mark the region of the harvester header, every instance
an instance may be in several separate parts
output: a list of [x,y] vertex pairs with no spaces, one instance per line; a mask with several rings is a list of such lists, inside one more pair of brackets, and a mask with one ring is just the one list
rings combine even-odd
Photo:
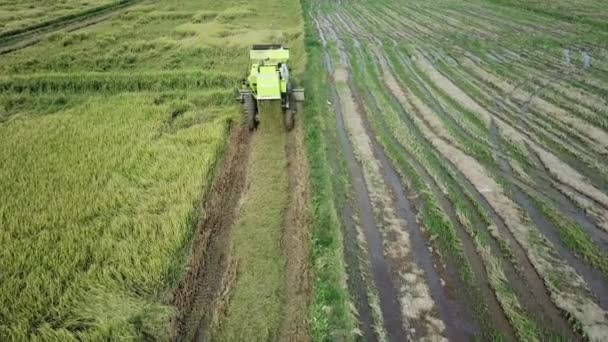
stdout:
[[250,58],[253,63],[258,63],[262,62],[269,63],[287,63],[290,56],[289,49],[285,48],[281,45],[254,45],[250,52]]

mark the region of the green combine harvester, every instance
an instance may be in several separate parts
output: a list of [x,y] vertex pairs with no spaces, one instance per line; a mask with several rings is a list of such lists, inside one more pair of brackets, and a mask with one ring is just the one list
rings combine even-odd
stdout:
[[252,62],[248,78],[242,81],[238,99],[242,103],[246,116],[247,124],[250,130],[254,130],[257,126],[259,120],[258,115],[258,105],[260,101],[272,101],[280,104],[284,115],[284,122],[287,130],[291,130],[294,125],[294,116],[296,112],[296,102],[300,102],[304,100],[304,89],[294,89],[292,84],[289,79],[289,69],[287,62],[289,59],[289,50],[281,45],[271,44],[273,45],[254,45],[250,53],[250,58]]

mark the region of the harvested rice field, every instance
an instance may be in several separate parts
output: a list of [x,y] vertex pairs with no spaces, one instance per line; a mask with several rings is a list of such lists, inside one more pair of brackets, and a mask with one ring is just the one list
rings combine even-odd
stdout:
[[344,230],[348,284],[358,326],[357,334],[366,340],[396,341],[409,340],[605,340],[608,336],[608,225],[608,186],[608,101],[607,31],[603,19],[607,13],[598,1],[569,2],[473,1],[382,1],[308,1],[309,30],[316,38],[315,54],[327,84],[323,106],[326,113],[328,156],[334,174],[341,175],[340,192],[345,193],[338,205]]

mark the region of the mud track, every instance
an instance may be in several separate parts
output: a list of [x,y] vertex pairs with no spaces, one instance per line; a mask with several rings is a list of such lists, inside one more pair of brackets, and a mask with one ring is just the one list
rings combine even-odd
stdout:
[[239,203],[246,181],[251,135],[245,125],[236,125],[231,131],[226,152],[203,211],[203,218],[197,227],[186,272],[175,292],[173,303],[177,310],[177,314],[174,320],[174,341],[204,340],[205,333],[210,326],[214,325],[225,301],[230,284],[234,282],[236,266],[230,257],[230,233],[238,211]]
[[285,304],[285,315],[280,327],[279,340],[284,341],[309,341],[306,320],[306,306],[312,288],[310,272],[308,266],[309,247],[310,201],[310,194],[309,173],[304,142],[304,134],[301,120],[297,120],[294,129],[288,133],[286,151],[288,159],[290,202],[286,217],[282,240],[282,247],[287,260],[286,281],[287,300]]

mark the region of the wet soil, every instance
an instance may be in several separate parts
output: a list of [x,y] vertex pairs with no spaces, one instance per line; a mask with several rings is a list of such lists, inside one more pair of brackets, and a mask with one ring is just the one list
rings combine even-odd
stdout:
[[368,290],[366,282],[362,274],[362,266],[359,257],[359,252],[360,248],[358,244],[356,227],[353,218],[356,215],[350,205],[345,205],[340,212],[340,216],[344,229],[344,251],[348,277],[347,280],[347,285],[357,312],[359,329],[364,340],[369,342],[378,341],[378,337],[374,331],[374,319],[372,315],[368,298]]
[[[530,289],[534,297],[533,301],[529,296],[524,294],[529,291],[514,285],[514,289],[520,298],[527,298],[527,300],[520,300],[523,306],[534,313],[534,318],[540,322],[548,329],[551,327],[560,327],[558,332],[570,340],[581,339],[568,328],[568,324],[551,300],[542,280],[534,270],[531,264],[527,266],[529,262],[524,252],[513,239],[510,245],[517,257],[520,253],[521,256],[515,260],[521,268],[519,269],[520,275],[524,277],[527,284],[531,285]],[[540,217],[540,213],[533,207],[524,193],[518,187],[512,186],[514,192],[515,190],[515,201],[530,215],[534,222],[544,234],[550,233],[555,234],[554,228],[549,228],[545,219]],[[493,120],[490,129],[490,139],[497,156],[500,168],[512,178],[514,177],[510,166],[503,156],[499,142],[498,134],[498,128]],[[506,227],[501,229],[501,234],[507,233]],[[509,273],[509,278],[515,275]]]
[[205,335],[213,321],[217,318],[218,312],[223,307],[222,300],[234,278],[234,273],[236,266],[230,257],[230,232],[233,225],[246,180],[250,141],[250,133],[246,127],[236,123],[231,129],[226,152],[213,183],[212,189],[205,203],[202,219],[197,226],[186,272],[176,289],[174,295],[173,304],[177,310],[173,323],[175,333],[174,340],[179,341],[204,340]]
[[[593,219],[589,217],[586,212],[554,186],[555,181],[551,176],[549,172],[534,151],[528,145],[528,154],[531,160],[537,169],[531,170],[534,181],[539,183],[540,187],[539,191],[548,199],[552,201],[557,206],[561,213],[565,215],[580,225],[592,239],[600,248],[603,252],[608,252],[608,232],[599,227]],[[561,186],[567,186],[563,184]]]
[[371,268],[371,272],[379,297],[381,310],[384,318],[384,325],[388,336],[391,341],[403,341],[407,339],[403,327],[401,309],[398,300],[399,296],[396,288],[392,281],[392,274],[387,261],[384,257],[382,237],[374,219],[374,213],[362,169],[356,158],[342,118],[342,112],[339,100],[334,103],[338,126],[337,130],[340,143],[350,176],[360,219],[360,224],[367,242]]
[[[592,267],[587,263],[572,253],[562,241],[557,230],[532,202],[531,198],[515,184],[512,184],[510,188],[513,197],[516,203],[524,210],[525,210],[534,223],[542,233],[554,246],[561,257],[581,275],[591,290],[598,300],[598,303],[605,311],[608,304],[608,283],[601,271]],[[497,158],[501,169],[512,179],[513,178],[513,172],[510,165],[503,155],[498,139],[498,135],[496,125],[492,121],[491,132],[491,139],[497,154]]]
[[[353,208],[358,208],[358,203],[344,205],[340,212],[341,219],[344,226],[345,261],[347,266],[347,274],[348,272],[347,284],[352,295],[353,299],[358,315],[358,325],[360,330],[366,341],[377,341],[378,337],[374,331],[374,320],[372,315],[369,301],[367,295],[367,287],[361,273],[361,264],[359,258],[359,249],[355,224],[353,220],[355,213]],[[342,129],[337,129],[338,146],[342,146],[348,142],[342,120],[341,115],[335,115],[334,118],[336,127]],[[323,62],[329,79],[333,78],[333,67],[331,59],[326,49],[323,54]],[[337,92],[334,87],[330,87],[330,94],[331,103],[337,114],[341,113],[339,99]],[[312,13],[308,13],[314,22],[318,34],[324,47],[328,45],[319,21]],[[331,156],[332,166],[333,171],[337,174],[337,156]],[[351,150],[350,158],[354,158]]]

